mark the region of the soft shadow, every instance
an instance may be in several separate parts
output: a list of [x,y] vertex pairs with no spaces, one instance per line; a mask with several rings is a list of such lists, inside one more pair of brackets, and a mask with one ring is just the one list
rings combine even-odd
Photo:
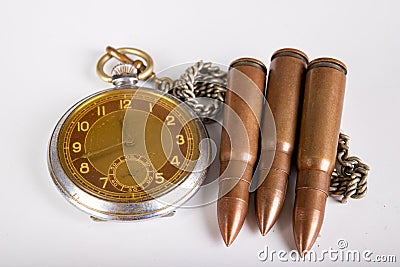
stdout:
[[[223,241],[219,229],[217,215],[217,205],[218,191],[216,188],[215,193],[215,201],[204,206],[201,209],[206,226],[208,234],[212,239],[216,243],[220,244],[224,242]],[[220,124],[215,122],[206,124],[206,127],[210,138],[215,142],[217,150],[216,155],[213,161],[208,170],[206,178],[202,185],[207,185],[218,179],[220,166],[219,159],[219,153],[220,141],[221,129],[222,129]],[[205,193],[201,190],[197,193],[200,193],[204,203],[208,203],[210,200],[210,195]],[[218,187],[218,183],[214,183],[212,186]]]
[[291,168],[291,173],[289,177],[288,184],[285,201],[279,217],[275,225],[282,238],[284,242],[287,246],[287,251],[291,250],[295,250],[296,248],[294,241],[292,226],[292,219],[294,204],[295,194],[295,190],[297,174],[297,168],[293,165]]
[[250,194],[248,212],[246,218],[245,224],[247,224],[250,229],[253,233],[258,235],[261,236],[257,221],[255,209],[255,193],[252,193]]

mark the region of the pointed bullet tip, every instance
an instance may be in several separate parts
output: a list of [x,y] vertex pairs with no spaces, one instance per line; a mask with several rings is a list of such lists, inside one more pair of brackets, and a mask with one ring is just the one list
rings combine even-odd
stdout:
[[262,236],[266,236],[267,232],[265,232],[261,230],[261,234]]
[[239,199],[229,198],[223,198],[218,201],[218,208],[217,206],[218,214],[218,222],[221,234],[224,241],[227,247],[231,245],[237,236],[244,222],[247,212],[247,202],[243,201]]
[[224,240],[226,247],[230,247],[231,243],[232,245],[233,240],[231,239],[229,240]]
[[262,221],[259,224],[259,228],[262,235],[262,236],[266,236],[267,234],[270,230],[274,224],[274,222],[266,221],[268,222]]
[[299,253],[301,258],[304,258],[305,257],[309,250],[307,249],[300,250],[299,248]]
[[307,253],[312,247],[314,243],[314,240],[303,240],[303,242],[297,242],[297,244],[296,244],[301,258],[305,258],[304,257]]
[[281,210],[284,202],[285,197],[285,193],[284,189],[258,188],[261,190],[257,191],[256,200],[256,214],[259,228],[262,235],[265,236],[270,230],[278,219]]
[[264,223],[259,223],[259,229],[262,236],[265,236],[268,232],[269,229],[268,229]]
[[[316,190],[310,191],[302,190],[298,190],[297,192],[293,215],[293,229],[295,240],[296,245],[299,252],[304,256],[311,249],[317,238],[321,228],[323,222],[325,205],[326,195],[322,192]],[[307,205],[299,205],[299,203],[307,203]],[[319,199],[321,201],[315,201]],[[318,204],[321,202],[322,200],[322,204]]]
[[234,231],[228,232],[230,231],[227,231],[222,234],[223,240],[226,246],[226,247],[230,247],[236,238],[238,233],[239,232]]
[[261,233],[263,237],[264,236],[267,235],[274,225],[277,219],[277,215],[280,213],[276,213],[272,210],[269,210],[269,212],[260,212],[260,215],[257,216],[258,225]]
[[230,247],[230,246],[233,242],[235,239],[234,233],[224,232],[226,233],[222,235],[224,242],[226,246],[226,247]]

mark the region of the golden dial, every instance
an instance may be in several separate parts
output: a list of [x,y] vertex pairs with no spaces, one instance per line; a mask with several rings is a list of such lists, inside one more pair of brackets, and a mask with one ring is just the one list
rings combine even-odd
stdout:
[[61,128],[57,146],[62,167],[74,184],[92,195],[109,201],[128,202],[140,202],[160,196],[171,190],[182,182],[186,176],[192,169],[199,156],[199,146],[200,138],[198,129],[187,109],[181,106],[179,102],[156,91],[139,89],[117,89],[104,92],[86,100],[70,113]]

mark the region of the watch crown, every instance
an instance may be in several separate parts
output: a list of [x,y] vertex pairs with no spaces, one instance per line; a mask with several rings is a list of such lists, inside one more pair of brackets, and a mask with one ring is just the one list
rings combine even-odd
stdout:
[[137,70],[133,65],[129,64],[117,64],[112,70],[112,81],[113,83],[116,87],[133,86],[138,82],[138,74],[137,76],[138,71]]
[[114,67],[112,70],[112,76],[115,77],[137,77],[137,70],[133,65],[129,64],[119,64],[115,66]]

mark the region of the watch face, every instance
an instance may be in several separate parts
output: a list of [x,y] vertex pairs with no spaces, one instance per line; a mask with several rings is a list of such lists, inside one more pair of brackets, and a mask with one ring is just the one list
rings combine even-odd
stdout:
[[58,159],[63,170],[73,184],[92,196],[107,201],[125,203],[139,203],[160,197],[169,192],[182,183],[193,170],[200,155],[199,146],[203,134],[199,130],[198,123],[193,118],[193,114],[189,112],[188,107],[177,100],[153,90],[131,89],[117,89],[103,92],[85,100],[72,110],[60,127],[57,142]]

